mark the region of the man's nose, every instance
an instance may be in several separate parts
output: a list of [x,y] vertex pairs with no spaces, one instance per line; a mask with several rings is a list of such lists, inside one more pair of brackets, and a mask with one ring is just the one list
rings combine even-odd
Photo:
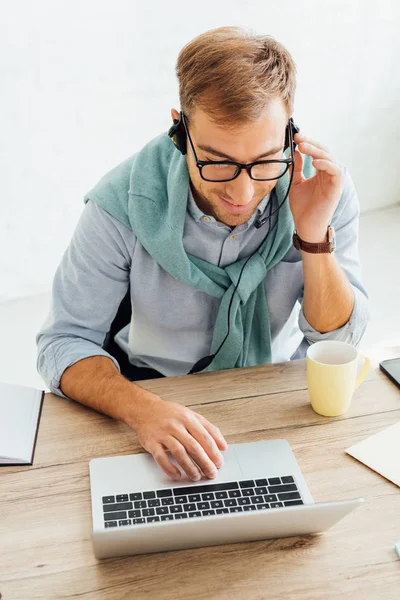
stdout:
[[239,204],[244,205],[250,203],[253,198],[254,194],[254,181],[250,177],[248,173],[244,168],[242,170],[238,177],[230,182],[229,190],[227,190],[231,198],[234,200],[235,204]]

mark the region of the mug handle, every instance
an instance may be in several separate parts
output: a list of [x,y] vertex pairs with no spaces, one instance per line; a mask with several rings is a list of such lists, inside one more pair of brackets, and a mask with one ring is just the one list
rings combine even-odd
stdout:
[[363,381],[365,378],[370,368],[370,361],[367,357],[360,353],[358,353],[360,357],[364,359],[365,362],[363,368],[361,372],[358,376],[355,383],[355,387],[354,390],[356,390]]

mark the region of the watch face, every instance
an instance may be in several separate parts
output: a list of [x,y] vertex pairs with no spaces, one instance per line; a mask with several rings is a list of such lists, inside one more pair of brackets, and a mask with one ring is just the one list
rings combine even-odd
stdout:
[[328,239],[330,246],[330,250],[331,254],[335,249],[336,247],[336,236],[334,228],[330,226],[328,229]]

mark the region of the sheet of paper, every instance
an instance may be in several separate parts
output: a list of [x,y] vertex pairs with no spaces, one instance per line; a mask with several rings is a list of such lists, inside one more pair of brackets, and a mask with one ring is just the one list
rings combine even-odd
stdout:
[[350,455],[380,474],[400,487],[400,421],[382,431],[344,450]]

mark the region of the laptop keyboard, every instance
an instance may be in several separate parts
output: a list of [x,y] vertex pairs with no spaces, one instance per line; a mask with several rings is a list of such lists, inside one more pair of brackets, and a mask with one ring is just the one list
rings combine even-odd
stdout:
[[303,504],[298,488],[292,476],[279,477],[214,484],[194,485],[186,487],[122,494],[114,496],[106,496],[102,498],[105,528],[132,525],[138,525],[152,522],[167,521],[239,512],[270,509],[281,507]]

